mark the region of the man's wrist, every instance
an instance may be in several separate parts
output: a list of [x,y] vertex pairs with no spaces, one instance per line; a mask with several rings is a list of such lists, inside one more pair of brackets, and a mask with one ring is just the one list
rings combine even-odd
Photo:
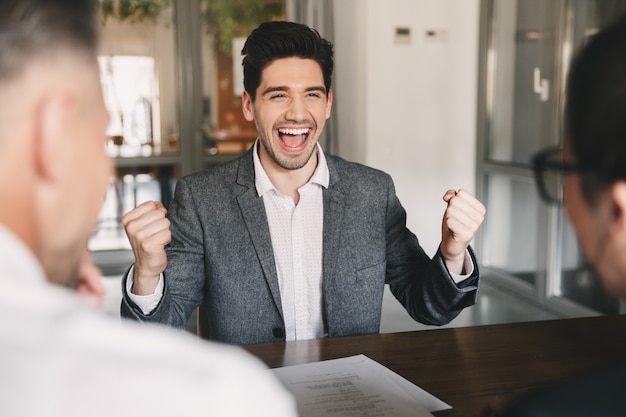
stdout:
[[449,272],[460,275],[464,274],[466,254],[467,250],[464,250],[460,255],[452,257],[446,256],[442,251],[442,257],[444,261]]
[[160,274],[154,275],[151,274],[147,276],[138,272],[137,268],[135,268],[133,276],[133,284],[131,288],[131,293],[135,295],[145,296],[154,294],[155,290],[159,283],[160,278]]
[[133,265],[129,271],[126,278],[126,285],[125,289],[129,299],[139,308],[144,315],[151,314],[159,304],[163,296],[164,290],[164,281],[163,274],[159,274],[158,282],[156,288],[152,293],[145,295],[140,295],[133,293],[132,289],[134,285],[134,274],[135,266]]

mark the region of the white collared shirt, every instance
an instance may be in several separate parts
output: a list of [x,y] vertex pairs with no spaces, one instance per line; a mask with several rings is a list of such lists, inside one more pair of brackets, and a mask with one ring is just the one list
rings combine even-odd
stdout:
[[46,280],[43,269],[33,254],[15,234],[0,224],[0,330],[0,387],[4,388],[0,405],[0,416],[75,416],[108,417],[116,415],[167,417],[178,415],[190,417],[210,415],[284,417],[296,417],[297,411],[293,397],[257,358],[236,347],[207,342],[183,332],[174,331],[163,326],[144,326],[133,322],[116,320],[102,315],[67,288],[51,284]]
[[263,199],[269,226],[280,291],[281,301],[285,325],[286,340],[302,340],[325,337],[322,308],[322,259],[323,227],[323,187],[329,187],[329,172],[325,157],[320,145],[317,146],[318,163],[315,172],[309,181],[298,189],[300,198],[297,206],[291,197],[281,193],[275,188],[262,166],[257,152],[258,142],[254,146],[254,155],[255,183],[257,192]]

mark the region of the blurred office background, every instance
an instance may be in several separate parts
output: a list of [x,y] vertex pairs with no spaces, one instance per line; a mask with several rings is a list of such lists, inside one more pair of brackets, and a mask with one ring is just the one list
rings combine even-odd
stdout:
[[[335,44],[334,110],[322,141],[325,151],[387,171],[393,176],[400,199],[408,212],[408,225],[430,255],[435,253],[440,237],[440,222],[444,207],[442,195],[448,188],[466,188],[487,206],[487,218],[473,244],[484,275],[479,303],[463,312],[449,327],[625,312],[618,299],[607,294],[584,262],[562,208],[545,205],[538,197],[529,160],[532,154],[545,147],[562,143],[562,115],[566,74],[573,52],[590,36],[626,9],[626,2],[618,0],[246,0],[157,0],[137,2],[103,0],[103,42],[100,60],[105,100],[112,117],[107,150],[116,162],[116,181],[109,191],[90,245],[94,258],[105,272],[108,291],[104,311],[119,316],[120,278],[133,260],[120,220],[122,215],[145,200],[158,199],[168,206],[178,177],[233,159],[249,148],[256,137],[254,127],[241,115],[241,45],[247,34],[261,21],[285,19],[307,23]],[[381,332],[428,328],[411,321],[391,295],[386,292]]]

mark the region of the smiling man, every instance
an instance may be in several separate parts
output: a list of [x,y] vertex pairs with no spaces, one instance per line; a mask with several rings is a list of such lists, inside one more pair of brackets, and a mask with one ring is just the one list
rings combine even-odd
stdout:
[[248,153],[213,170],[196,173],[180,180],[168,214],[160,203],[147,202],[128,213],[122,220],[135,255],[135,263],[124,280],[123,316],[184,328],[193,309],[204,303],[210,328],[209,337],[223,342],[241,344],[375,333],[379,332],[383,293],[386,284],[415,320],[437,326],[449,322],[464,308],[475,303],[478,289],[478,271],[470,243],[485,214],[484,206],[465,190],[448,190],[443,197],[446,206],[443,214],[441,247],[432,259],[425,254],[414,234],[406,228],[406,214],[396,195],[392,180],[386,173],[324,153],[318,141],[332,108],[333,45],[307,26],[289,22],[264,22],[250,34],[243,48],[244,89],[243,110],[246,119],[255,123],[259,138]]

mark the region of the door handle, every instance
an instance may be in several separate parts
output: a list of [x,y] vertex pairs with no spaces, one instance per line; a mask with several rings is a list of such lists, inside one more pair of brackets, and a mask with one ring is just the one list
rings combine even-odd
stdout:
[[546,102],[549,98],[549,82],[546,78],[541,78],[540,68],[534,68],[533,81],[533,88],[535,93],[539,95],[541,102]]

